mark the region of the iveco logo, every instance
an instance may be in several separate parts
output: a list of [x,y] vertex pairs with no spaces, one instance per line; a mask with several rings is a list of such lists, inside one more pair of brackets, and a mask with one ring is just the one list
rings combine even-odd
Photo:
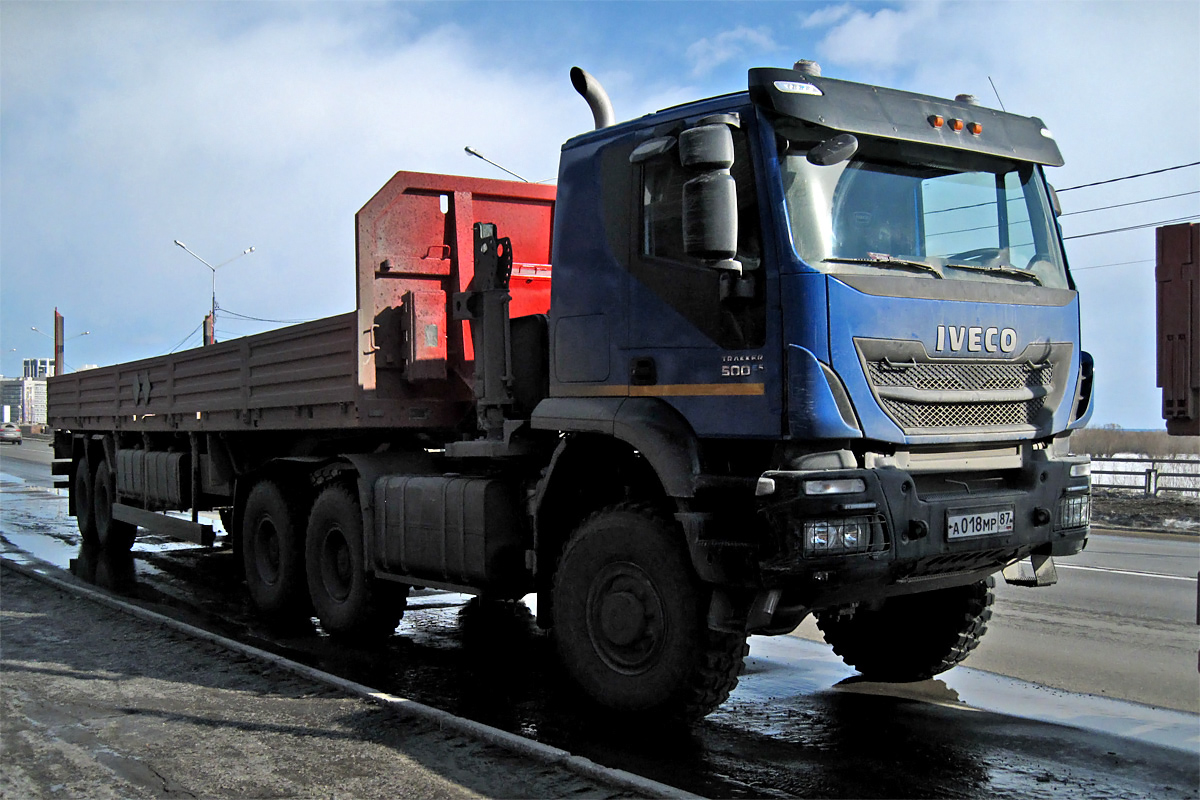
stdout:
[[938,326],[936,351],[949,350],[953,352],[960,351],[965,347],[968,352],[996,352],[1013,353],[1017,344],[1017,332],[1010,328],[999,329],[994,327],[982,328],[983,327]]

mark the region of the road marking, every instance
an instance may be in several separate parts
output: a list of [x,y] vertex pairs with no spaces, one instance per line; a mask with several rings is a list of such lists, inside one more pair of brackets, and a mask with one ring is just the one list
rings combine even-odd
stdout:
[[1135,571],[1074,565],[1061,564],[1056,562],[1055,569],[1070,569],[1127,575],[1149,577],[1181,581],[1197,582],[1197,578],[1185,576],[1176,576],[1157,573]]

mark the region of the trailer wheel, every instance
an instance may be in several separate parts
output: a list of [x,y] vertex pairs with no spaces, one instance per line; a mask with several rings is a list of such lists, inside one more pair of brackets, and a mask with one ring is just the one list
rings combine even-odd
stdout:
[[717,633],[706,628],[708,594],[694,573],[682,539],[663,518],[647,507],[622,504],[600,511],[582,522],[565,548],[554,579],[554,638],[565,669],[586,694],[604,707],[690,722],[707,714],[723,702],[736,685],[747,650],[745,635]]
[[889,598],[878,608],[858,607],[850,616],[833,610],[816,612],[817,623],[826,641],[845,662],[871,680],[898,682],[925,680],[962,662],[976,647],[986,631],[993,601],[994,577],[990,577],[969,585]]
[[307,582],[314,609],[324,629],[331,635],[351,639],[379,639],[390,635],[398,625],[406,606],[408,586],[376,579],[369,573],[365,562],[361,511],[356,495],[345,485],[333,484],[323,489],[315,502],[309,518],[306,539]]
[[116,497],[116,484],[115,475],[106,458],[97,465],[93,481],[93,499],[94,521],[98,541],[105,550],[112,552],[128,552],[135,541],[137,526],[113,518],[113,507]]
[[309,615],[304,568],[302,528],[297,522],[297,515],[280,486],[272,480],[262,480],[255,484],[247,498],[243,516],[241,543],[242,560],[248,589],[255,606],[263,613],[280,621],[305,618]]
[[84,543],[90,546],[99,546],[99,541],[97,534],[95,513],[93,507],[93,476],[87,459],[79,459],[71,489],[73,497],[78,528]]

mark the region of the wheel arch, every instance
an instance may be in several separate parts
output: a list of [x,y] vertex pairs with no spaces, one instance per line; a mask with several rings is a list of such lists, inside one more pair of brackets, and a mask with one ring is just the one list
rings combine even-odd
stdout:
[[690,426],[674,408],[657,398],[557,398],[540,403],[534,415],[534,427],[557,430],[563,435],[532,495],[531,509],[537,569],[534,581],[539,595],[538,623],[549,628],[553,621],[552,587],[558,560],[573,531],[594,512],[618,502],[634,501],[656,506],[670,519],[681,502],[694,496],[700,470],[700,444]]

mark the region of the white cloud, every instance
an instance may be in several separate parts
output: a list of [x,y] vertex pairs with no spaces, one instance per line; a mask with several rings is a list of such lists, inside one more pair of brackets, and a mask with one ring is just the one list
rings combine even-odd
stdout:
[[740,57],[746,50],[769,51],[778,48],[771,34],[766,28],[752,28],[744,26],[739,26],[734,29],[722,32],[712,37],[706,37],[695,42],[687,48],[686,57],[693,66],[692,71],[694,77],[707,74],[720,65]]
[[[196,6],[167,4],[130,15],[128,6],[72,6],[70,15],[52,6],[6,6],[3,47],[3,221],[3,300],[5,324],[44,325],[55,305],[67,316],[68,330],[93,330],[68,361],[106,363],[156,354],[170,348],[201,319],[209,303],[210,273],[171,244],[177,237],[214,264],[254,244],[257,252],[219,271],[216,291],[221,307],[272,319],[313,318],[354,308],[354,213],[397,170],[506,177],[462,152],[466,143],[522,174],[537,179],[555,176],[560,142],[591,127],[588,108],[571,90],[566,77],[531,74],[488,56],[466,32],[450,25],[396,37],[376,16],[336,7],[283,6],[292,13],[236,19],[197,15]],[[250,331],[227,317],[223,338]]]
[[801,27],[806,28],[815,28],[826,27],[838,23],[853,12],[853,7],[849,4],[842,4],[828,6],[801,16]]
[[898,9],[886,8],[873,12],[850,9],[844,6],[824,10],[838,12],[820,24],[835,24],[820,44],[821,57],[835,63],[852,63],[877,67],[892,67],[928,52],[924,46],[930,20],[936,16],[939,3],[921,2]]

